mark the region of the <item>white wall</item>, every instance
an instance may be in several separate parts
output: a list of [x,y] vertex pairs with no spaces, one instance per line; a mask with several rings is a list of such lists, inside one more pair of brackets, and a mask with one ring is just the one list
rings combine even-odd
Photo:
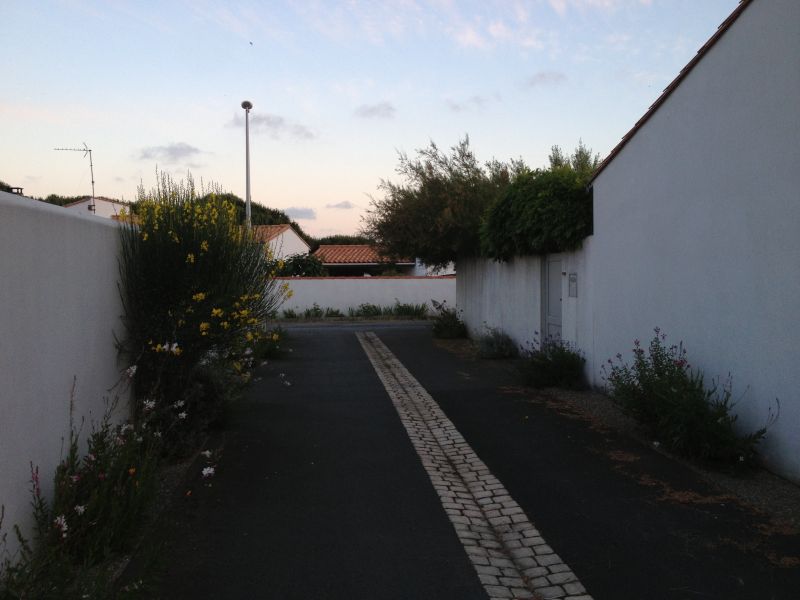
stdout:
[[337,309],[346,315],[349,308],[355,308],[362,304],[372,304],[382,306],[393,306],[396,302],[414,304],[429,304],[432,299],[438,302],[446,301],[449,306],[455,306],[456,279],[451,277],[323,277],[321,278],[285,278],[279,279],[288,283],[294,295],[282,305],[281,310],[290,309],[301,312],[316,303],[319,307]]
[[[94,216],[104,217],[109,219],[113,216],[119,215],[120,211],[126,206],[120,203],[110,202],[99,198],[95,198],[95,211]],[[93,214],[88,208],[90,204],[90,199],[86,200],[71,206],[65,206],[63,208],[72,212],[82,212],[90,215]]]
[[117,289],[118,223],[73,211],[0,191],[0,504],[4,504],[6,512],[4,530],[9,532],[15,523],[27,527],[31,524],[29,486],[31,462],[39,466],[43,490],[50,494],[55,470],[69,433],[70,390],[76,377],[75,418],[77,426],[85,416],[84,434],[89,431],[91,420],[100,418],[104,411],[104,399],[126,365],[118,365],[113,334],[122,335],[121,317],[122,309]]
[[504,263],[478,258],[459,260],[457,266],[457,306],[472,336],[484,334],[486,326],[498,328],[510,336],[520,345],[533,342],[541,328],[541,285],[540,280],[542,269],[540,257],[517,257]]
[[268,243],[269,244],[275,258],[280,259],[299,254],[308,254],[309,247],[304,240],[297,235],[294,230],[290,228],[279,235]]
[[599,382],[599,364],[618,352],[628,353],[634,338],[650,339],[653,326],[661,326],[673,342],[685,340],[691,363],[711,377],[733,375],[734,394],[743,396],[736,408],[743,428],[751,430],[764,424],[777,396],[781,401],[781,413],[760,450],[772,468],[800,483],[800,273],[800,103],[800,4],[795,0],[755,0],[596,180],[594,186],[595,232],[586,256],[590,264],[595,362],[592,373]]

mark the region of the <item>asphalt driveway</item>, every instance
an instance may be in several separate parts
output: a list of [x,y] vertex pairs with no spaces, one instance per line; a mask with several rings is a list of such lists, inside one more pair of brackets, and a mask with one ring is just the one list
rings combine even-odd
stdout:
[[[215,477],[203,480],[200,471],[206,461],[200,457],[167,513],[158,537],[164,544],[160,569],[150,574],[152,598],[373,599],[463,599],[505,597],[488,569],[482,572],[454,509],[446,503],[429,463],[390,399],[384,376],[378,377],[355,332],[370,330],[463,436],[464,445],[480,458],[479,472],[497,479],[534,526],[542,547],[557,554],[576,576],[570,579],[546,572],[554,587],[533,588],[529,576],[521,575],[529,589],[553,589],[557,597],[608,599],[800,599],[800,537],[705,482],[693,470],[635,441],[570,417],[519,386],[507,364],[470,359],[436,345],[426,323],[363,323],[290,328],[291,355],[261,367],[245,401],[235,406],[225,433],[215,438]],[[525,564],[515,552],[517,567],[542,562],[538,549]],[[518,542],[502,543],[512,553]]]

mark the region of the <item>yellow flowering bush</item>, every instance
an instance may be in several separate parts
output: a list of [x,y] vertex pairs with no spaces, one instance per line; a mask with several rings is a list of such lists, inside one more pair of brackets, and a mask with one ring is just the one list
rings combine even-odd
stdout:
[[179,401],[185,403],[182,420],[183,430],[201,429],[213,416],[208,397],[215,385],[207,379],[210,370],[242,379],[241,375],[252,362],[252,349],[266,331],[266,320],[275,312],[289,291],[274,280],[270,260],[239,221],[236,205],[213,191],[197,190],[191,176],[184,182],[177,183],[162,173],[156,187],[147,192],[141,185],[134,209],[137,217],[121,224],[120,288],[125,310],[126,339],[120,344],[132,363],[139,366],[135,382],[135,395],[141,399],[165,399],[161,407]]

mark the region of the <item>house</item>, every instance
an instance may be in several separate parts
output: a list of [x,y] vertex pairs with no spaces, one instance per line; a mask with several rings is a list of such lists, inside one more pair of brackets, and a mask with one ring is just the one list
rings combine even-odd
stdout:
[[764,425],[780,403],[779,415],[758,449],[768,467],[787,478],[800,483],[800,373],[796,343],[800,334],[800,158],[800,3],[795,0],[743,0],[600,166],[592,178],[594,229],[579,251],[542,257],[518,257],[504,265],[470,261],[458,265],[458,301],[472,330],[483,325],[507,327],[521,343],[530,340],[533,331],[548,332],[574,343],[586,355],[589,380],[603,386],[602,363],[621,352],[629,360],[633,339],[648,340],[658,325],[673,344],[683,340],[693,366],[703,370],[707,380],[731,378],[739,425],[749,432]]
[[94,205],[95,209],[94,214],[99,217],[110,218],[118,217],[123,209],[127,209],[130,204],[120,201],[103,197],[95,197],[93,200],[90,196],[82,199],[62,206],[68,210],[79,211],[86,213],[91,212],[91,206]]
[[259,225],[253,227],[253,233],[257,241],[264,243],[269,245],[276,259],[282,259],[292,255],[303,254],[308,254],[310,250],[308,243],[298,234],[290,224],[280,224],[276,225]]
[[385,274],[402,275],[413,275],[416,262],[412,259],[394,259],[381,255],[376,247],[369,245],[320,245],[313,255],[320,260],[331,276],[372,276]]

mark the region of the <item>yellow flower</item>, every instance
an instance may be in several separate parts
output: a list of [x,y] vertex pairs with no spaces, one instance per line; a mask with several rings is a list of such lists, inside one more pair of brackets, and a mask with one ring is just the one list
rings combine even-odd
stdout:
[[220,308],[213,308],[211,312],[211,316],[214,317],[222,317],[224,313],[224,311]]
[[179,237],[178,236],[174,231],[170,230],[168,234],[174,243],[180,243]]
[[277,333],[273,333],[271,337],[271,340],[274,342],[278,342],[280,338],[279,334]]
[[147,241],[148,237],[149,237],[147,232],[145,231],[143,231],[141,235],[143,241]]
[[172,348],[172,352],[175,356],[179,356],[182,354],[183,350],[175,344]]
[[208,241],[204,240],[203,240],[200,245],[201,250],[205,252],[208,251],[209,247]]
[[240,363],[237,361],[232,364],[233,368],[238,372],[240,372],[242,369],[241,363]]
[[188,255],[187,253],[186,262],[188,264],[193,264],[195,261],[195,256],[193,253],[189,253]]
[[229,325],[228,321],[223,321],[219,324],[222,328],[227,330],[228,329],[230,325]]
[[206,299],[206,294],[202,292],[198,292],[192,296],[192,299],[197,302],[200,302]]
[[130,476],[134,476],[136,472],[136,468],[134,467],[132,467],[128,469],[128,472]]
[[253,340],[253,333],[248,331],[245,336],[248,342]]
[[203,335],[207,335],[211,325],[207,322],[201,322],[199,326],[200,331],[202,336]]

